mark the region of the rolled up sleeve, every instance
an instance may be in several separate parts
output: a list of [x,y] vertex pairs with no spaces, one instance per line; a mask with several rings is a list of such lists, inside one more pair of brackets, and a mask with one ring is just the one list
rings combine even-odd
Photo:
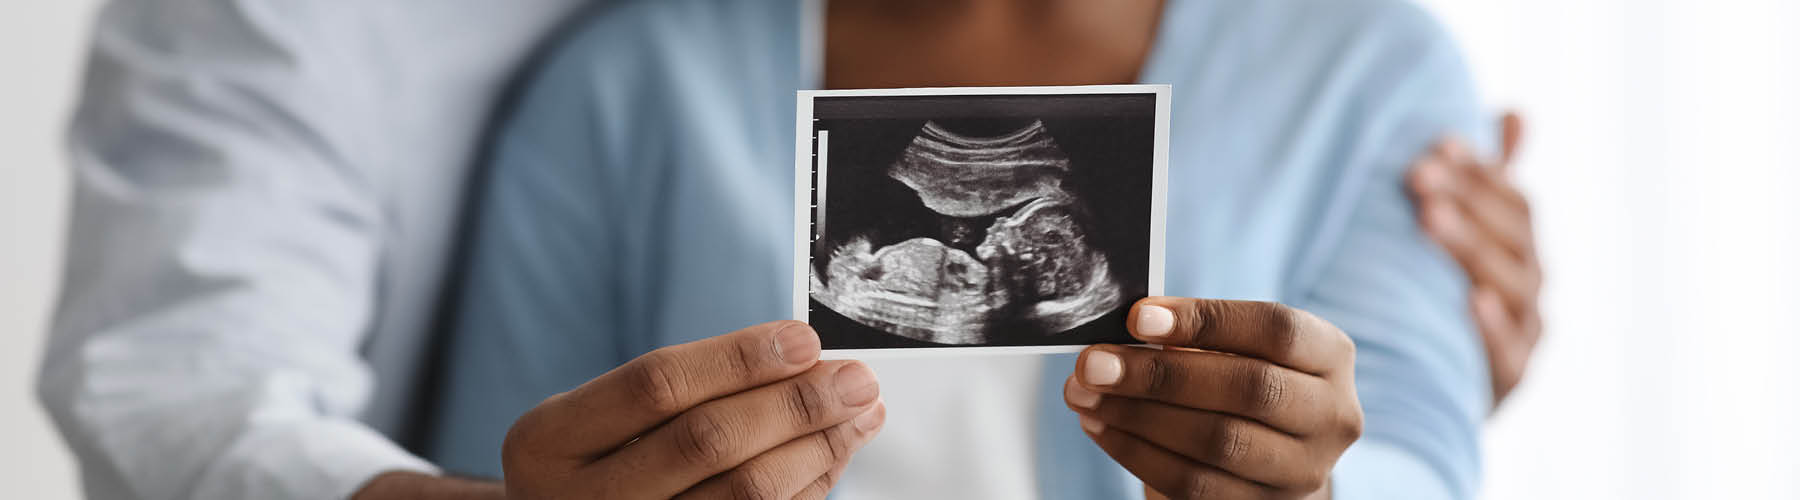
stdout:
[[354,419],[372,393],[373,376],[357,352],[371,321],[383,219],[363,141],[378,140],[368,116],[381,110],[373,86],[367,33],[356,24],[358,2],[286,2],[243,0],[113,1],[104,8],[95,30],[82,98],[70,132],[74,190],[64,289],[39,379],[39,395],[78,458],[89,497],[134,499],[347,497],[380,470],[432,470],[432,466]]

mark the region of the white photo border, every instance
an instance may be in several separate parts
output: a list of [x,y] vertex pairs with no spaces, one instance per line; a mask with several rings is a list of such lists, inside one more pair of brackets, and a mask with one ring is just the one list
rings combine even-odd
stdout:
[[[875,96],[943,96],[1055,95],[1104,94],[1153,94],[1155,98],[1153,165],[1151,197],[1150,249],[1147,289],[1148,296],[1164,296],[1165,235],[1167,208],[1167,182],[1170,140],[1169,123],[1171,86],[1165,84],[1127,84],[1123,85],[992,87],[949,87],[878,89],[806,90],[798,91],[796,108],[794,270],[792,305],[792,319],[809,322],[811,240],[814,138],[813,133],[813,100],[818,97]],[[862,348],[858,349],[824,349],[822,359],[917,357],[933,357],[967,355],[1075,353],[1085,348],[1086,344],[1057,345]]]

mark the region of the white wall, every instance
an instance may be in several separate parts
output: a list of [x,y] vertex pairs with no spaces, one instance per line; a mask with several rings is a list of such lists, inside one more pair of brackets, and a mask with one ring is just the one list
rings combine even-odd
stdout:
[[1492,103],[1522,108],[1530,124],[1519,177],[1534,200],[1548,274],[1545,299],[1548,335],[1526,383],[1488,429],[1488,499],[1689,498],[1800,498],[1800,373],[1790,360],[1800,351],[1800,327],[1789,317],[1800,308],[1800,98],[1800,4],[1791,0],[1509,0],[1503,1],[1427,0],[1459,36]]
[[[1787,361],[1800,350],[1800,327],[1782,315],[1800,309],[1800,154],[1800,3],[1785,0],[1709,2],[1701,0],[1425,0],[1460,37],[1494,106],[1517,105],[1529,118],[1529,134],[1519,174],[1535,202],[1549,279],[1545,295],[1549,335],[1527,381],[1490,427],[1487,498],[1800,498],[1800,373]],[[67,499],[77,494],[71,462],[31,397],[31,381],[56,280],[66,184],[60,140],[94,0],[0,3],[0,230],[0,489],[8,498]]]
[[47,317],[60,271],[66,178],[61,142],[63,124],[74,95],[84,39],[96,1],[90,0],[0,1],[0,131],[0,493],[2,497],[55,500],[79,496],[72,460],[36,403],[33,385]]

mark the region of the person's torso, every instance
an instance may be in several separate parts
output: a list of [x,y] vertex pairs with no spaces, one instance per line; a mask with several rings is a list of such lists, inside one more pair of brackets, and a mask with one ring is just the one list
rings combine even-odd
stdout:
[[[734,2],[696,1],[621,2],[600,12],[535,78],[575,80],[582,101],[565,103],[591,153],[592,162],[516,172],[505,160],[507,147],[530,157],[533,140],[508,137],[520,131],[502,128],[500,159],[487,175],[460,312],[447,352],[425,451],[451,471],[497,475],[499,442],[511,420],[544,397],[573,387],[645,351],[786,317],[792,284],[794,91],[819,85],[818,16],[802,1]],[[1171,0],[1141,80],[1173,85],[1165,281],[1169,294],[1283,301],[1310,278],[1331,236],[1316,229],[1331,226],[1356,187],[1335,156],[1350,147],[1344,130],[1357,110],[1334,71],[1328,40],[1354,24],[1329,20],[1331,13],[1302,15],[1304,2],[1187,2]],[[1038,364],[1008,364],[1007,373],[1042,371],[1039,387],[1019,388],[1033,397],[1002,403],[1040,416],[998,440],[1036,436],[1026,453],[1048,461],[1061,452],[1046,440],[1083,439],[1056,392],[1071,363],[1065,356]],[[1064,465],[1037,464],[1039,494],[1086,495],[1053,490],[1056,478],[1040,477]],[[937,404],[924,395],[920,401],[888,401],[891,408]],[[909,383],[882,372],[884,388]],[[950,414],[937,422],[983,422]],[[944,442],[951,456],[968,443]],[[532,113],[529,93],[518,112]]]

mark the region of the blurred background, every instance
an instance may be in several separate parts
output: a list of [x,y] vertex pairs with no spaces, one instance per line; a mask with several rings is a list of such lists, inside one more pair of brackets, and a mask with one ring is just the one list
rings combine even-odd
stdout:
[[[1800,498],[1800,372],[1790,360],[1800,352],[1800,327],[1786,315],[1800,310],[1800,3],[1789,0],[1425,0],[1461,42],[1492,108],[1522,110],[1528,129],[1516,177],[1532,199],[1548,278],[1544,298],[1547,333],[1526,379],[1488,426],[1485,497],[1489,499],[1696,498]],[[95,0],[0,3],[0,261],[0,492],[0,497],[44,499],[75,498],[79,492],[71,459],[34,400],[34,373],[59,275],[67,180],[61,135],[77,84]]]

